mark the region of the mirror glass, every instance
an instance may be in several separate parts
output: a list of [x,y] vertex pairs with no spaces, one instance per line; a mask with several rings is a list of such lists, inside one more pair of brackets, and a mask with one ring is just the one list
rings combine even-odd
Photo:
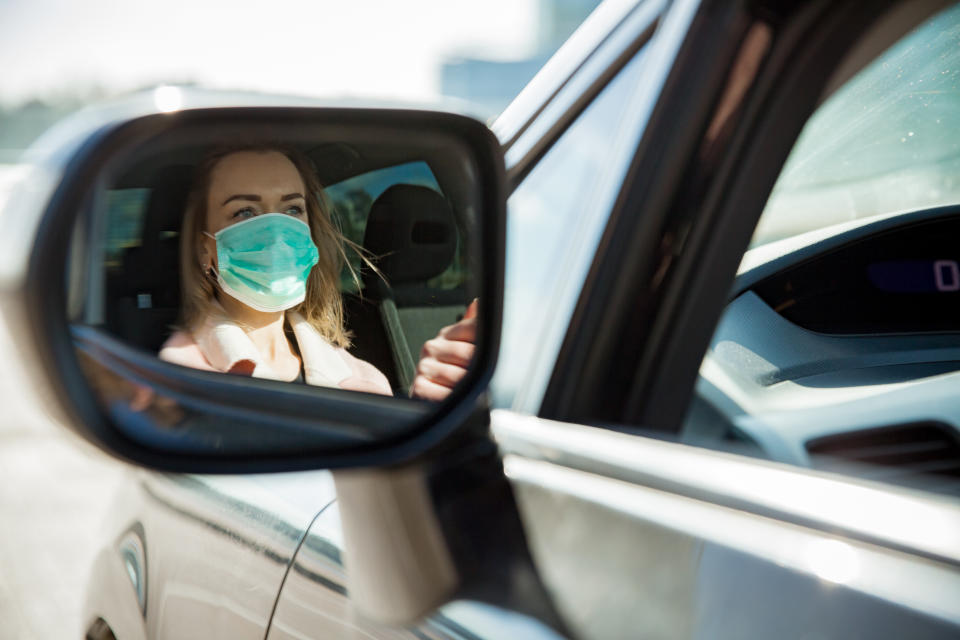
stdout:
[[[344,124],[319,118],[301,123],[229,121],[167,127],[111,153],[74,231],[68,266],[68,314],[82,368],[106,412],[135,436],[165,446],[192,448],[198,443],[233,452],[362,442],[397,434],[449,395],[466,373],[476,348],[484,267],[481,238],[482,198],[475,158],[462,139],[433,127],[389,126],[372,116]],[[272,392],[289,424],[264,436],[258,416],[242,410],[244,402]],[[230,381],[236,394],[237,415],[206,411],[202,404],[230,391],[217,388],[212,373]],[[308,407],[315,396],[342,403],[346,419],[336,419]],[[156,383],[170,373],[156,362],[180,366],[180,387]],[[354,391],[337,396],[323,390]],[[200,393],[182,380],[194,380]]]

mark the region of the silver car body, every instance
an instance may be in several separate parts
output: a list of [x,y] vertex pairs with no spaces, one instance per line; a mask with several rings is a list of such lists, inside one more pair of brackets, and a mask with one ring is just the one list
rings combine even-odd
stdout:
[[[534,417],[617,188],[699,3],[677,0],[661,18],[666,2],[607,2],[492,127],[504,142],[508,173],[518,189],[533,173],[556,139],[586,107],[582,97],[604,89],[611,64],[630,50],[643,57],[644,84],[628,91],[623,106],[630,115],[615,132],[621,143],[597,183],[577,241],[555,246],[568,271],[548,293],[554,308],[536,332],[543,338],[521,355],[504,350],[494,394],[502,408],[492,413],[491,426],[517,497],[535,564],[571,631],[580,637],[635,637],[694,638],[791,637],[800,628],[813,637],[945,637],[956,637],[960,624],[960,513],[956,502],[919,493],[673,443],[642,439],[584,425],[554,423]],[[550,637],[554,632],[530,618],[471,602],[452,603],[411,629],[385,627],[359,617],[346,594],[338,507],[330,473],[320,472],[244,477],[182,476],[137,471],[124,482],[111,513],[110,531],[93,567],[83,625],[93,638],[108,628],[116,638],[335,638]],[[56,172],[39,166],[17,206],[40,200],[57,180]],[[10,283],[27,257],[11,242],[0,253],[0,275]],[[143,103],[81,117],[120,118],[155,108]],[[72,132],[65,125],[40,144],[66,146]],[[657,38],[648,49],[636,43],[658,20]],[[187,96],[187,100],[241,102],[240,96],[212,98]],[[504,343],[511,345],[512,321],[508,304]],[[29,236],[30,219],[10,236]],[[522,287],[519,274],[508,273],[508,286]]]

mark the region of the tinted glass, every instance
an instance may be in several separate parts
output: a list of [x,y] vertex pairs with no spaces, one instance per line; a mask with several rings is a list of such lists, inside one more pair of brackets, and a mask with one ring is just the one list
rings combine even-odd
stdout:
[[560,138],[509,198],[504,322],[499,363],[493,383],[495,405],[536,412],[580,289],[632,155],[643,124],[633,108],[635,99],[647,90],[640,80],[644,70],[644,49],[629,63]]

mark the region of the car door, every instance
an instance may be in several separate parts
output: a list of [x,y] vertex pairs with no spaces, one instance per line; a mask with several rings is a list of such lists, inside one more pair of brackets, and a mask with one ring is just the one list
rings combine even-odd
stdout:
[[[766,6],[767,12],[726,3],[675,2],[660,24],[662,49],[644,55],[670,54],[673,63],[620,191],[566,331],[543,378],[528,375],[524,391],[513,396],[510,410],[494,411],[491,427],[505,457],[505,471],[515,490],[536,566],[575,636],[611,638],[640,637],[954,637],[960,624],[960,509],[953,499],[680,443],[699,368],[756,220],[794,139],[829,83],[848,76],[937,8],[889,4],[865,14],[852,3]],[[854,70],[836,67],[853,44]]]
[[[691,385],[710,334],[719,303],[754,220],[741,210],[711,221],[709,205],[724,192],[759,211],[784,156],[831,69],[826,50],[836,57],[870,21],[847,6],[834,11],[815,4],[764,14],[719,3],[676,2],[649,41],[643,35],[655,20],[639,16],[653,4],[634,9],[631,41],[624,26],[608,39],[608,65],[591,79],[608,78],[583,112],[565,120],[549,107],[505,142],[509,169],[517,184],[510,201],[508,264],[503,347],[494,385],[493,432],[505,456],[505,469],[515,491],[535,564],[570,631],[578,637],[948,637],[957,630],[957,536],[957,507],[932,497],[864,486],[856,481],[665,441],[689,407]],[[338,520],[334,503],[310,530],[315,549],[298,553],[271,627],[271,637],[293,637],[318,628],[322,607],[307,604],[331,592],[330,575],[341,576]],[[777,65],[799,77],[773,87],[762,73]],[[817,34],[834,48],[818,51],[799,36]],[[804,57],[817,72],[802,73],[785,61]],[[684,302],[692,308],[666,322],[659,315]],[[759,94],[782,101],[763,110],[750,104]],[[583,71],[565,86],[591,87]],[[742,137],[765,122],[765,127],[747,145]],[[641,332],[656,328],[656,340]],[[655,353],[672,346],[670,357]]]

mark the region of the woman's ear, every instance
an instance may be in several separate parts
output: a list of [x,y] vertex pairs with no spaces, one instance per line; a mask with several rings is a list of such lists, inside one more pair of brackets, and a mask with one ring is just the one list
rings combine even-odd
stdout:
[[212,267],[218,267],[217,258],[215,248],[215,241],[205,234],[200,236],[200,242],[197,250],[199,263],[202,271],[205,273]]

